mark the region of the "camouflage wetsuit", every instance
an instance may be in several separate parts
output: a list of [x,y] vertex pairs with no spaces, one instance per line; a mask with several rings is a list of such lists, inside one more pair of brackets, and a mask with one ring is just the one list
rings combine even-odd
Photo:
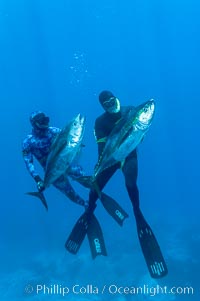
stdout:
[[[135,212],[139,209],[139,193],[137,185],[138,166],[137,161],[137,153],[134,149],[127,157],[123,163],[123,166],[119,163],[105,170],[97,176],[97,181],[98,185],[101,191],[105,185],[116,171],[117,169],[121,168],[125,178],[125,182],[127,190]],[[122,106],[119,112],[114,114],[111,114],[107,112],[104,113],[96,119],[95,124],[95,133],[96,141],[98,145],[98,155],[100,156],[102,152],[106,142],[106,140],[115,125],[120,119],[130,108],[130,106]],[[90,208],[92,208],[98,197],[98,196],[95,190],[91,190],[89,200]]]
[[[22,148],[23,156],[26,166],[29,172],[34,179],[39,176],[35,169],[33,161],[33,156],[37,159],[43,168],[45,168],[47,159],[50,149],[52,143],[55,137],[60,131],[60,129],[55,127],[48,127],[45,132],[45,135],[40,136],[33,129],[31,134],[24,139]],[[77,194],[71,185],[67,177],[68,176],[62,176],[56,180],[53,185],[68,197],[69,199],[78,204],[83,205],[85,204],[84,200]],[[72,165],[67,175],[74,177],[78,177],[83,175],[82,168],[78,165]]]

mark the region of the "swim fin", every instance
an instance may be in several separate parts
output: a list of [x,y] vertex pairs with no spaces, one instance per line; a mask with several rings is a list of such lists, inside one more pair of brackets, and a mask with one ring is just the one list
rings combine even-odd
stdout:
[[106,256],[107,254],[106,250],[102,231],[100,225],[93,212],[89,217],[88,212],[84,212],[78,220],[73,228],[71,233],[68,238],[65,244],[65,248],[71,253],[73,254],[77,254],[86,235],[87,234],[91,250],[93,260],[94,259],[95,259],[97,255],[102,255]]
[[94,259],[99,255],[107,256],[107,252],[106,249],[103,235],[100,224],[94,214],[92,214],[88,228],[87,233],[88,238],[90,246],[92,257]]
[[127,219],[128,215],[120,205],[112,198],[106,194],[100,191],[100,190],[96,181],[94,181],[93,177],[89,176],[80,176],[82,177],[75,178],[75,180],[85,187],[95,189],[102,203],[102,204],[106,210],[116,221],[120,226],[122,226],[125,219],[126,217]]
[[48,207],[44,194],[41,192],[27,192],[26,194],[37,197],[41,200],[42,203],[45,207],[48,212]]
[[140,210],[135,216],[136,217],[137,231],[139,240],[145,260],[149,271],[152,278],[160,278],[165,276],[168,272],[166,264],[162,254],[158,243],[154,234],[152,230],[148,224],[145,220]]
[[106,194],[102,192],[101,193],[100,199],[102,203],[102,204],[106,210],[115,220],[120,226],[122,226],[124,221],[128,216],[128,215],[120,205],[112,198]]
[[87,233],[87,231],[89,224],[88,219],[88,215],[85,211],[85,213],[83,213],[77,221],[72,230],[65,244],[65,247],[70,253],[75,254],[77,253]]

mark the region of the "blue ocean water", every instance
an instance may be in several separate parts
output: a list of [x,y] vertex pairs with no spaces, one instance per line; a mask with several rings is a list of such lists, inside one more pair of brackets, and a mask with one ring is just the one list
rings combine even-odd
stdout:
[[[0,212],[1,234],[0,258],[1,276],[0,290],[1,300],[71,300],[115,300],[119,301],[134,300],[199,300],[200,239],[199,204],[199,113],[200,27],[200,6],[198,1],[173,0],[161,1],[136,0],[130,1],[54,0],[1,0],[0,5],[0,88],[1,108],[0,112],[1,150],[1,208]],[[108,253],[108,257],[100,257],[92,261],[88,243],[86,239],[77,256],[67,253],[63,245],[75,222],[83,210],[71,202],[51,186],[46,193],[50,212],[45,211],[39,201],[26,195],[25,192],[35,189],[35,184],[27,172],[21,154],[21,142],[31,130],[28,117],[32,111],[40,109],[50,116],[51,125],[61,127],[79,112],[86,115],[87,123],[84,141],[85,147],[80,161],[87,173],[91,174],[97,159],[97,150],[93,134],[93,126],[96,117],[102,113],[98,100],[98,94],[105,89],[111,90],[121,101],[122,105],[137,105],[150,98],[156,99],[156,115],[151,129],[138,149],[139,163],[139,176],[138,181],[142,211],[155,232],[168,266],[169,274],[163,279],[156,281],[150,278],[138,242],[135,223],[130,202],[124,186],[124,180],[120,172],[116,174],[104,190],[117,200],[131,215],[122,228],[117,225],[99,204],[95,211],[103,230]],[[144,290],[141,294],[102,292],[103,285],[117,287],[140,287],[153,288],[158,286],[179,287],[177,293],[164,294],[159,291],[155,296]],[[93,293],[82,289],[80,293],[71,291],[76,284],[82,287],[93,285]],[[84,198],[88,198],[88,191],[72,183],[77,190]],[[189,293],[183,292],[185,287],[194,288]],[[64,295],[62,288],[69,287],[69,293]],[[56,284],[60,291],[52,291]],[[36,292],[37,285],[42,289]]]

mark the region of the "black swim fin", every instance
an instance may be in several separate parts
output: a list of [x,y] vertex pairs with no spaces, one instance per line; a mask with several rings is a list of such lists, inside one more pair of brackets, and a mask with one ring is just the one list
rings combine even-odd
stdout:
[[158,243],[154,234],[152,230],[148,224],[145,220],[141,212],[140,211],[135,215],[136,219],[136,220],[138,236],[142,250],[148,269],[152,278],[160,278],[165,276],[168,272],[168,270],[164,259]]
[[102,255],[106,256],[107,254],[106,250],[102,231],[99,223],[93,213],[92,213],[89,217],[87,212],[84,212],[78,220],[72,230],[65,244],[65,248],[71,253],[73,254],[77,254],[86,235],[87,234],[91,250],[93,260],[98,255]]
[[82,177],[74,178],[74,180],[75,180],[82,185],[87,188],[91,188],[95,189],[103,205],[106,210],[116,221],[120,226],[122,226],[125,219],[126,217],[127,219],[128,215],[120,205],[112,198],[106,194],[100,191],[100,190],[96,181],[94,181],[93,177],[89,176],[80,176]]
[[88,228],[87,233],[88,238],[90,246],[92,257],[94,259],[99,255],[107,256],[107,252],[106,249],[103,235],[100,224],[94,214],[92,214]]
[[45,207],[48,212],[48,207],[45,197],[43,193],[38,191],[39,192],[27,192],[26,194],[37,197],[41,200],[42,203]]
[[88,218],[88,214],[86,213],[87,212],[83,213],[77,221],[72,230],[65,244],[65,247],[70,253],[75,254],[77,253],[87,233],[87,231],[89,224]]
[[106,210],[115,220],[120,226],[122,226],[124,221],[128,216],[128,215],[120,205],[112,198],[106,194],[102,192],[101,193],[100,199],[103,205]]

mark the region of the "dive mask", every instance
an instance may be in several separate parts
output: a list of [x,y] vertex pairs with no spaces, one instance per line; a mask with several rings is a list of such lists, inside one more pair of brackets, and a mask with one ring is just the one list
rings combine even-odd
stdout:
[[120,103],[119,99],[115,97],[112,97],[110,98],[106,101],[103,103],[103,106],[106,112],[111,113],[118,113],[120,110]]
[[47,117],[44,113],[40,113],[38,114],[33,118],[32,123],[35,126],[40,129],[44,129],[48,128],[49,124],[49,117]]

